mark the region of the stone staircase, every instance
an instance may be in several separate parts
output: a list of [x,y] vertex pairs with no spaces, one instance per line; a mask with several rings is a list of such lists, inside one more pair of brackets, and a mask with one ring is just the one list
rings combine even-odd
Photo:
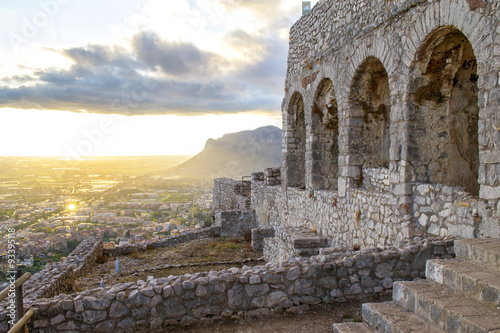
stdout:
[[455,249],[456,259],[447,260],[439,259],[428,260],[426,266],[426,280],[394,282],[393,291],[393,301],[381,303],[373,303],[363,304],[362,312],[364,323],[350,323],[334,324],[333,329],[334,333],[366,333],[370,332],[405,333],[431,333],[446,332],[469,333],[500,333],[500,239],[467,239],[455,241]]

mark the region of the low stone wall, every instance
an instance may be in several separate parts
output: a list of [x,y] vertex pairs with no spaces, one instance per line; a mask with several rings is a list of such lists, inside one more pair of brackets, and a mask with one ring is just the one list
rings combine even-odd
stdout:
[[[25,307],[33,303],[36,299],[52,297],[72,290],[72,286],[75,279],[88,272],[91,266],[94,265],[97,259],[102,256],[103,248],[101,239],[96,238],[87,238],[80,243],[77,247],[64,261],[56,263],[49,263],[39,272],[34,274],[23,286],[23,298]],[[7,313],[6,309],[9,299],[5,299],[0,305],[0,332],[6,332],[9,328]]]
[[212,204],[214,213],[220,211],[243,210],[249,210],[251,201],[250,197],[251,191],[251,181],[241,181],[225,178],[218,178],[214,180],[213,193],[213,204]]
[[367,168],[362,170],[363,177],[362,188],[370,190],[380,191],[385,192],[389,192],[390,188],[389,169],[385,168]]
[[500,237],[500,202],[484,200],[471,196],[459,188],[442,185],[416,184],[410,187],[411,194],[402,203],[399,197],[390,192],[363,188],[348,188],[346,197],[339,197],[337,191],[315,190],[304,190],[279,186],[266,186],[260,181],[253,181],[252,186],[252,203],[258,225],[262,227],[301,227],[314,228],[322,235],[331,238],[335,245],[341,245],[367,247],[387,247],[413,237],[442,236],[454,236],[467,238],[478,237]]
[[88,272],[90,268],[103,253],[102,241],[97,238],[87,238],[80,243],[64,261],[45,265],[41,271],[33,275],[28,282],[23,285],[23,293],[25,304],[28,304],[38,298],[45,298],[54,296],[71,290],[74,279],[79,277]]
[[238,237],[242,237],[250,233],[252,229],[256,228],[257,226],[255,218],[255,211],[251,210],[247,210],[241,211],[229,211],[217,212],[215,215],[215,225],[221,227],[221,236]]
[[255,210],[257,223],[263,227],[305,227],[309,229],[316,229],[319,234],[331,238],[335,245],[358,245],[362,247],[384,247],[396,244],[411,237],[410,226],[411,217],[404,207],[398,203],[398,198],[391,193],[362,189],[349,189],[348,196],[341,198],[336,191],[316,190],[303,190],[295,188],[284,188],[280,186],[266,186],[259,182],[252,182],[252,206]]
[[169,325],[184,325],[230,317],[235,318],[260,316],[285,309],[290,312],[296,312],[315,304],[322,303],[343,302],[350,299],[364,299],[373,296],[390,294],[394,280],[408,280],[425,276],[425,260],[432,258],[453,258],[453,240],[417,241],[398,248],[391,248],[386,250],[370,249],[349,253],[336,253],[308,258],[295,259],[277,264],[229,269],[217,272],[189,274],[116,285],[104,288],[99,288],[72,295],[60,295],[51,299],[37,300],[33,305],[35,313],[30,323],[30,332],[43,332],[73,330],[84,332],[128,332],[136,330],[153,331]]
[[103,250],[103,254],[110,257],[115,257],[129,254],[137,251],[140,252],[145,251],[149,249],[171,247],[197,239],[208,237],[215,237],[220,236],[221,230],[218,226],[208,228],[204,228],[193,231],[184,232],[179,235],[167,237],[161,240],[156,241],[152,242],[145,242],[127,245]]

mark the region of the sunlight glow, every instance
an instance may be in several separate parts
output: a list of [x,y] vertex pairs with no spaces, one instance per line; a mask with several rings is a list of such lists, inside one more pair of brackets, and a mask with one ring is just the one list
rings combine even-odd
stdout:
[[218,138],[225,134],[270,125],[281,127],[281,116],[279,112],[271,113],[258,112],[250,113],[194,116],[189,117],[166,115],[131,116],[85,113],[75,113],[63,111],[21,110],[0,108],[0,117],[3,121],[4,130],[0,132],[0,142],[9,143],[0,145],[0,156],[53,156],[65,157],[120,156],[177,155],[193,155],[203,150],[206,141],[210,138]]

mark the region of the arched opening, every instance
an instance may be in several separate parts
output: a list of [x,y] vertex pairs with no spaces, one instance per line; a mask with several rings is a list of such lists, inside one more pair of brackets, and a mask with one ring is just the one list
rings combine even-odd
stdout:
[[309,183],[312,189],[319,190],[323,189],[330,190],[337,190],[338,177],[338,164],[339,148],[338,141],[339,121],[337,103],[332,81],[328,79],[323,79],[319,85],[315,97],[312,109],[312,114],[311,131],[312,137],[311,148],[309,152],[312,165],[310,169],[310,179]]
[[409,153],[408,159],[412,167],[411,172],[412,181],[417,182],[439,183],[451,186],[461,186],[474,196],[479,193],[478,175],[479,163],[478,130],[478,109],[477,84],[478,79],[476,59],[471,45],[465,35],[455,28],[450,27],[438,30],[427,38],[417,56],[411,74],[409,89],[409,102],[411,126]]
[[306,132],[304,112],[304,104],[303,99],[300,93],[296,92],[291,98],[287,112],[288,123],[287,124],[287,130],[285,134],[286,151],[285,158],[286,186],[305,188],[305,152]]
[[380,60],[374,57],[369,57],[360,65],[353,79],[350,96],[350,111],[353,117],[360,117],[361,121],[359,125],[361,128],[357,139],[351,147],[356,152],[361,153],[362,164],[363,168],[388,168],[390,160],[389,152],[390,150],[390,111],[391,107],[390,98],[390,90],[387,73],[383,65]]

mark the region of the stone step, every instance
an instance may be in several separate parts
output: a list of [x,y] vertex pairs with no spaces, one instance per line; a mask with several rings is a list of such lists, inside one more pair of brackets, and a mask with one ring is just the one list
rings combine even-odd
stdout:
[[316,237],[311,237],[293,238],[293,243],[295,248],[313,248],[324,247],[328,247],[328,239],[325,237],[318,236]]
[[500,274],[496,271],[468,261],[433,259],[427,261],[426,268],[426,278],[447,287],[461,294],[481,302],[488,303],[495,306],[500,306]]
[[464,239],[455,241],[455,252],[457,259],[468,260],[488,267],[499,272],[500,272],[500,239]]
[[362,305],[362,310],[364,322],[368,324],[375,332],[382,333],[445,333],[442,329],[418,316],[414,313],[406,309],[393,300],[388,302],[378,303],[366,303]]
[[471,332],[478,333],[495,332],[500,333],[500,312],[496,307],[487,305],[466,297],[462,296],[443,286],[433,281],[427,280],[420,280],[418,281],[395,282],[393,288],[393,299],[398,302],[407,309],[427,320],[437,325],[448,332]]
[[364,323],[341,323],[337,324],[333,324],[333,332],[336,333],[375,333],[375,331],[366,324]]

